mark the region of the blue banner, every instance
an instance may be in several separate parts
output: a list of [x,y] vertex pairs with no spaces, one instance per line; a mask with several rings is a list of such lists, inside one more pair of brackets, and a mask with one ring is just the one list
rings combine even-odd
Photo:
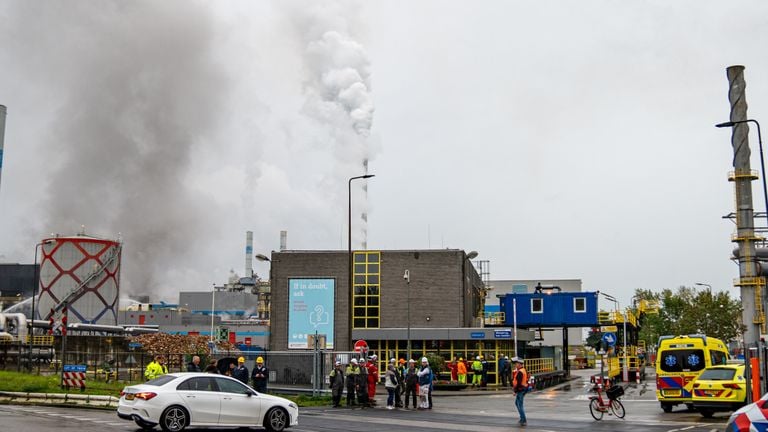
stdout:
[[66,372],[86,372],[86,365],[64,365],[63,367],[63,371]]
[[473,339],[484,339],[485,337],[485,332],[471,332],[469,336]]
[[333,349],[334,323],[334,303],[335,279],[289,279],[289,306],[288,329],[288,349],[306,349],[315,347],[309,347],[307,337],[316,333],[320,336],[324,335],[326,340],[325,349]]

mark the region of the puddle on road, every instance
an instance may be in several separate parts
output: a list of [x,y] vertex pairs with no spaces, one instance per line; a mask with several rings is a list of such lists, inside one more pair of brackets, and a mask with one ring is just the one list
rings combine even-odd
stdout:
[[573,388],[571,388],[571,384],[567,384],[563,386],[558,388],[552,389],[555,391],[569,391]]

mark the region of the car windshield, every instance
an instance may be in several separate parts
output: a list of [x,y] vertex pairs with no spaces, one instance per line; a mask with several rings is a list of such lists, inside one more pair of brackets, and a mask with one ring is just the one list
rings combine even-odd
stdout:
[[705,368],[704,353],[702,349],[674,349],[661,352],[659,356],[659,364],[662,371],[667,372],[698,371]]
[[727,368],[715,368],[713,369],[707,369],[699,376],[698,380],[710,380],[715,381],[728,380],[733,380],[735,373],[735,369]]
[[148,385],[157,386],[161,386],[177,378],[178,377],[166,375],[162,375],[143,384]]

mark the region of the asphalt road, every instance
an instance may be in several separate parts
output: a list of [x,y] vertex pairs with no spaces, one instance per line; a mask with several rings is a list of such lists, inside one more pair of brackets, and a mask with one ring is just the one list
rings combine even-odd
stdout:
[[[322,407],[301,409],[298,427],[289,429],[294,432],[350,431],[357,430],[371,432],[418,431],[467,431],[490,432],[522,430],[516,424],[518,419],[514,404],[514,397],[511,393],[474,391],[453,395],[447,392],[434,396],[434,409],[427,411],[372,409],[355,409]],[[712,419],[706,419],[695,412],[688,412],[683,406],[670,413],[664,413],[655,398],[653,381],[638,387],[630,386],[622,400],[628,413],[623,421],[606,415],[602,421],[594,421],[588,410],[588,382],[577,380],[554,389],[531,393],[526,398],[528,425],[525,429],[529,431],[645,431],[686,432],[723,431],[728,414],[720,414]],[[22,432],[28,431],[43,432],[80,432],[113,430],[141,431],[134,423],[119,419],[113,411],[37,406],[0,405],[3,431]],[[376,397],[382,405],[386,399],[380,395]]]

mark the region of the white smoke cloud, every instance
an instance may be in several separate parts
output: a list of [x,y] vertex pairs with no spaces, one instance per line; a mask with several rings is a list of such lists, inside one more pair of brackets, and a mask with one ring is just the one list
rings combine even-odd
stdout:
[[[333,137],[338,166],[334,173],[343,181],[351,177],[367,173],[367,162],[370,158],[369,141],[373,121],[374,107],[371,91],[371,64],[363,45],[350,34],[348,22],[340,11],[349,12],[348,3],[338,2],[331,8],[308,8],[306,14],[299,19],[297,27],[306,47],[304,61],[307,76],[305,84],[306,102],[303,109],[307,115],[329,126],[329,133]],[[355,247],[367,247],[367,189],[362,179],[353,184],[353,215],[360,215],[352,222]]]

